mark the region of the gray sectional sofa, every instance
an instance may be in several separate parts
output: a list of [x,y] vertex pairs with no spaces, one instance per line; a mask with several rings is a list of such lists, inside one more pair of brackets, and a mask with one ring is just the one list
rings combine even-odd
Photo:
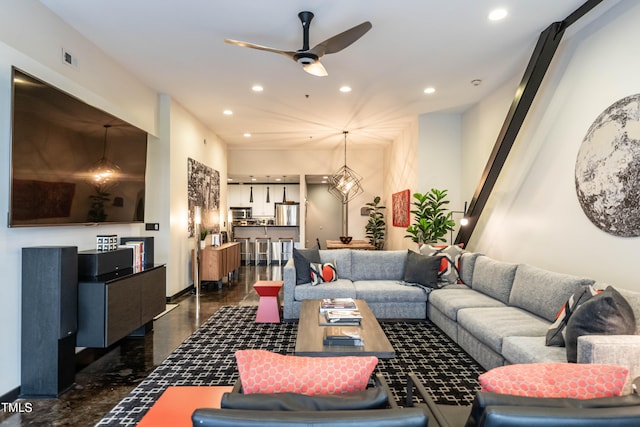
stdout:
[[[546,333],[561,308],[572,294],[587,284],[603,290],[607,285],[603,283],[594,283],[592,279],[553,272],[529,265],[502,262],[478,253],[464,253],[460,259],[460,277],[465,284],[451,284],[427,293],[422,288],[402,285],[407,251],[364,251],[343,249],[319,251],[322,262],[335,262],[339,280],[335,282],[314,286],[307,284],[296,285],[296,275],[293,260],[289,260],[284,269],[284,319],[298,319],[302,300],[342,297],[365,299],[377,318],[400,318],[423,319],[427,317],[486,369],[515,363],[568,362],[565,347],[550,347],[545,345]],[[640,292],[617,289],[632,307],[636,320],[636,335],[589,335],[578,338],[578,363],[612,363],[630,368],[630,378],[640,377]]]
[[420,288],[401,284],[404,274],[407,251],[373,251],[340,249],[336,250],[319,250],[322,263],[330,262],[335,263],[338,281],[313,286],[309,283],[296,285],[296,273],[293,258],[288,261],[283,270],[284,289],[283,304],[283,319],[288,320],[298,319],[302,301],[308,299],[339,298],[352,298],[365,300],[377,318],[392,319],[400,318],[417,319],[425,319],[428,293]]
[[[607,284],[595,283],[590,279],[552,272],[525,264],[515,264],[497,261],[478,253],[464,253],[460,262],[460,276],[466,285],[451,285],[432,291],[427,304],[428,318],[439,327],[485,368],[489,369],[507,364],[549,362],[567,362],[566,347],[550,347],[545,345],[546,333],[561,307],[574,292],[584,285],[592,285],[596,288],[605,289]],[[640,293],[621,289],[616,289],[629,302],[636,318],[636,335],[593,335],[583,336],[578,339],[578,363],[611,363],[628,367],[631,371],[630,379],[640,375]]]

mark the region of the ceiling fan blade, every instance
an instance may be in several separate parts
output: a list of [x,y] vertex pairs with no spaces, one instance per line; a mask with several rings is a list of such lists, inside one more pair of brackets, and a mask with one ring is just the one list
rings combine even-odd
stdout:
[[309,51],[320,57],[325,54],[329,54],[338,52],[347,47],[356,41],[372,28],[372,24],[368,21],[367,21],[360,24],[330,38],[320,43]]
[[265,51],[280,54],[292,59],[293,59],[296,52],[290,51],[286,51],[268,47],[255,44],[247,42],[234,40],[230,39],[225,39],[224,42],[234,45],[244,47]]
[[316,61],[310,64],[307,64],[303,66],[304,71],[315,76],[323,77],[329,75],[324,67],[320,62],[321,61],[316,60]]

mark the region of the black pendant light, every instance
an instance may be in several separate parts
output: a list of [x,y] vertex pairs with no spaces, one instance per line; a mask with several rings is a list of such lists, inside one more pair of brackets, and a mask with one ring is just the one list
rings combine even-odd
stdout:
[[[253,203],[254,199],[253,201],[253,187],[251,184],[250,191],[250,197],[249,202],[252,203]],[[250,178],[253,180],[253,177]]]
[[282,202],[285,203],[286,203],[287,199],[286,198],[286,177],[283,176],[283,184],[284,182],[283,189],[283,197]]
[[269,176],[267,176],[267,186],[266,199],[266,203],[270,203],[269,185]]

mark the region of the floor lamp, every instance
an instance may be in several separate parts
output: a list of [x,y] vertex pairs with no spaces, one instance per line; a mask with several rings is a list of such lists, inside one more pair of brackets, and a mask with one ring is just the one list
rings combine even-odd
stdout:
[[201,210],[201,206],[196,206],[194,209],[194,230],[195,252],[194,262],[195,266],[194,271],[194,283],[196,295],[196,325],[198,326],[199,321],[200,301],[199,299],[200,295],[200,281],[199,277],[200,257],[200,243],[199,239],[200,231],[200,226],[202,221]]
[[[466,217],[467,203],[465,200],[464,206],[464,210],[462,211],[450,211],[452,217],[454,213],[461,213],[464,215],[463,216],[460,220],[459,224],[463,227],[467,225],[468,224],[468,220]],[[450,239],[449,244],[452,245],[453,243],[453,227],[450,231]]]

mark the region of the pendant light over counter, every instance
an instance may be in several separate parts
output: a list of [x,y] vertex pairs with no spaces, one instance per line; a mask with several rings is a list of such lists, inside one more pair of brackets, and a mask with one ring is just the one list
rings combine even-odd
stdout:
[[329,191],[344,204],[351,200],[364,191],[361,184],[363,178],[352,169],[347,166],[347,137],[348,131],[343,131],[344,139],[344,165],[337,171],[329,177]]
[[287,177],[283,176],[283,196],[282,203],[286,203],[287,202],[286,193],[286,178]]
[[266,203],[270,203],[269,183],[269,176],[267,176],[267,180],[266,197]]
[[[250,190],[250,194],[249,203],[253,203],[254,202],[253,197],[253,185],[251,185]],[[251,180],[253,181],[253,176],[251,176]]]

